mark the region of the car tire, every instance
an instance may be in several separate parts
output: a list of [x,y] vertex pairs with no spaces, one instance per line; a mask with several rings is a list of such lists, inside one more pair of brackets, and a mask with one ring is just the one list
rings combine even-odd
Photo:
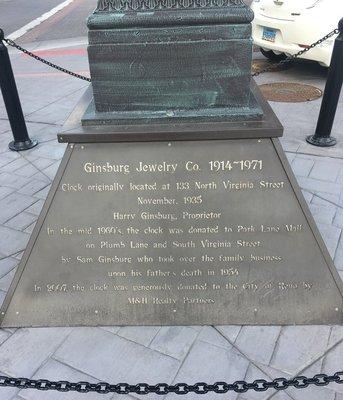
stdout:
[[262,48],[260,48],[261,53],[268,59],[273,62],[279,62],[284,60],[288,57],[283,53],[279,54],[274,53],[272,50],[266,50]]

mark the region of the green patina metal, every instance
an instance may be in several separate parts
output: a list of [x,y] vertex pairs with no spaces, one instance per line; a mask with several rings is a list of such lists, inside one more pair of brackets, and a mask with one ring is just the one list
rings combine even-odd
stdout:
[[170,120],[194,121],[206,118],[217,120],[255,119],[261,118],[262,112],[250,89],[252,51],[251,30],[252,10],[239,0],[100,0],[95,11],[88,19],[89,35],[89,57],[94,99],[82,121],[87,125],[147,122]]

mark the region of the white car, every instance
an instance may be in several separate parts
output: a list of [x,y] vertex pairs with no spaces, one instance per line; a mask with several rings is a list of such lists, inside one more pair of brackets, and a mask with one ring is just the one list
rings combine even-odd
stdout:
[[[255,14],[255,18],[253,22],[253,39],[255,44],[261,48],[261,51],[265,56],[274,61],[278,61],[287,56],[292,55],[307,47],[331,31],[337,28],[339,20],[343,17],[343,0],[253,0],[252,7]],[[310,50],[301,56],[301,58],[317,61],[322,65],[328,67],[330,65],[335,35],[317,47]]]

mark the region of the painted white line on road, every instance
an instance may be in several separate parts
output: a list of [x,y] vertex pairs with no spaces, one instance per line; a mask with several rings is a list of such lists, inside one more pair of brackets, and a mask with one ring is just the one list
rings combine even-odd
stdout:
[[15,40],[26,34],[28,31],[39,25],[66,7],[74,1],[75,0],[66,0],[60,4],[49,11],[41,15],[41,16],[30,22],[18,30],[9,35],[8,38],[12,40]]

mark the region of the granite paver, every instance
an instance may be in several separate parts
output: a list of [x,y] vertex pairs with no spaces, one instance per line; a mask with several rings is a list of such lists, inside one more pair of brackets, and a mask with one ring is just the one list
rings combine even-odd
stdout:
[[[299,374],[331,373],[343,369],[343,328],[334,326],[270,327],[209,326],[205,327],[137,327],[53,328],[0,330],[0,373],[39,378],[123,382],[136,383],[140,381],[152,383],[184,381],[188,383],[243,380],[270,379],[283,376],[289,377]],[[84,82],[60,75],[15,53],[14,65],[30,135],[41,140],[38,147],[22,153],[9,152],[7,148],[11,135],[0,95],[0,302],[4,297],[48,191],[65,149],[65,144],[57,144],[56,134],[87,86]],[[343,142],[341,101],[334,133],[339,140],[338,147],[331,149],[317,149],[304,143],[304,135],[313,133],[321,101],[295,104],[271,103],[285,127],[285,134],[281,142],[311,210],[340,274],[343,279]],[[305,400],[309,399],[332,400],[343,400],[343,386],[334,384],[327,388],[312,388],[302,391],[289,389],[285,392],[250,393],[230,396],[231,399],[248,400]],[[267,83],[280,80],[307,82],[323,88],[326,73],[311,64],[301,64],[282,72],[265,74],[259,78],[258,83]],[[92,399],[112,397],[99,395],[60,394],[53,392],[20,391],[0,388],[0,400],[47,400],[88,398]],[[179,395],[163,396],[113,395],[112,400],[163,399],[180,399]],[[62,64],[81,71],[87,69],[87,57],[70,58],[66,56]],[[190,394],[183,397],[187,400],[200,399],[198,395]],[[214,399],[214,395],[209,394],[200,398]]]

